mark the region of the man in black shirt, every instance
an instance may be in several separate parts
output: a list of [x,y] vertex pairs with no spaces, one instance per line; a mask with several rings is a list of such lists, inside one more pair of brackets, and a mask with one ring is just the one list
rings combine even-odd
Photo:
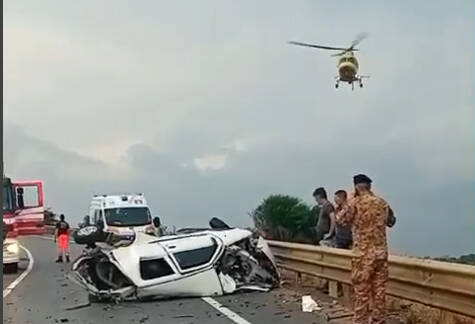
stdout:
[[316,232],[317,232],[317,236],[316,240],[318,245],[321,240],[327,240],[334,236],[335,228],[336,223],[335,220],[334,208],[330,201],[328,201],[327,196],[326,190],[321,187],[316,189],[313,193],[315,199],[320,208],[320,213],[318,218]]
[[69,248],[69,224],[65,221],[65,217],[62,213],[60,216],[60,221],[56,224],[55,237],[55,243],[57,240],[58,244],[58,250],[59,254],[57,259],[56,262],[63,262],[63,254],[67,255],[66,256],[66,261],[70,263]]

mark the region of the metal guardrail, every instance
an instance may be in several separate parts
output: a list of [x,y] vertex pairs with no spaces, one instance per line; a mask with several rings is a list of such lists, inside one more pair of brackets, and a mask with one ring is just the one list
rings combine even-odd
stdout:
[[[475,266],[456,264],[438,261],[390,255],[389,260],[389,279],[387,291],[388,295],[399,298],[416,302],[444,310],[468,316],[475,317]],[[351,251],[310,245],[275,241],[268,241],[279,267],[291,271],[330,280],[330,282],[339,282],[351,285],[351,260],[353,255]]]
[[[387,291],[388,295],[475,318],[475,266],[466,265],[423,259],[389,255],[389,279]],[[351,260],[353,256],[353,251],[303,244],[273,241],[268,240],[269,244],[280,268],[328,280],[332,282],[338,282],[351,285]],[[48,234],[54,234],[54,226],[46,226]]]

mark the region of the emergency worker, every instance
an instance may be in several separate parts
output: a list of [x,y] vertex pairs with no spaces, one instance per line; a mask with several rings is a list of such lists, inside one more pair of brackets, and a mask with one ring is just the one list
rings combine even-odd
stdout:
[[[366,175],[360,174],[353,177],[355,194],[348,204],[349,208],[348,212],[337,213],[336,218],[339,224],[351,224],[352,228],[354,256],[352,260],[352,282],[354,289],[354,324],[368,324],[366,323],[381,324],[385,323],[385,304],[386,288],[388,277],[388,253],[386,233],[386,226],[392,227],[395,222],[395,218],[386,201],[372,192],[371,187],[372,180]],[[370,298],[372,302],[372,313],[370,309]]]
[[70,262],[69,249],[69,239],[70,229],[69,224],[65,221],[65,217],[62,213],[60,216],[60,221],[56,224],[55,235],[55,241],[58,245],[58,259],[55,261],[59,263],[63,262],[63,254],[65,254],[67,262]]

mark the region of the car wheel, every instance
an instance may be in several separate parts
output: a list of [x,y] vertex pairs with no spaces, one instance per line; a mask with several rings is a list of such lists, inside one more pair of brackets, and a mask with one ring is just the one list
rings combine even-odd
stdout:
[[100,230],[95,226],[87,226],[80,229],[73,233],[73,235],[74,241],[78,244],[82,245],[87,244],[91,244],[97,241]]
[[6,264],[5,267],[5,271],[8,273],[17,273],[18,271],[18,263],[14,263],[10,264]]
[[92,294],[88,294],[88,299],[89,303],[102,303],[110,301],[110,300],[106,299],[108,298],[97,296]]

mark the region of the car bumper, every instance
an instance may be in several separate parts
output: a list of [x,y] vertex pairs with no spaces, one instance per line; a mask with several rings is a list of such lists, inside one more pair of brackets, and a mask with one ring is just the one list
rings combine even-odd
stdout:
[[20,259],[18,254],[14,254],[7,252],[6,253],[4,249],[3,254],[3,263],[4,265],[9,264],[19,263]]
[[[19,263],[20,259],[19,252],[19,245],[17,241],[15,240],[10,239],[6,239],[4,243],[3,244],[3,264],[10,264]],[[7,247],[13,245],[17,246],[16,247],[16,251],[9,250]]]

